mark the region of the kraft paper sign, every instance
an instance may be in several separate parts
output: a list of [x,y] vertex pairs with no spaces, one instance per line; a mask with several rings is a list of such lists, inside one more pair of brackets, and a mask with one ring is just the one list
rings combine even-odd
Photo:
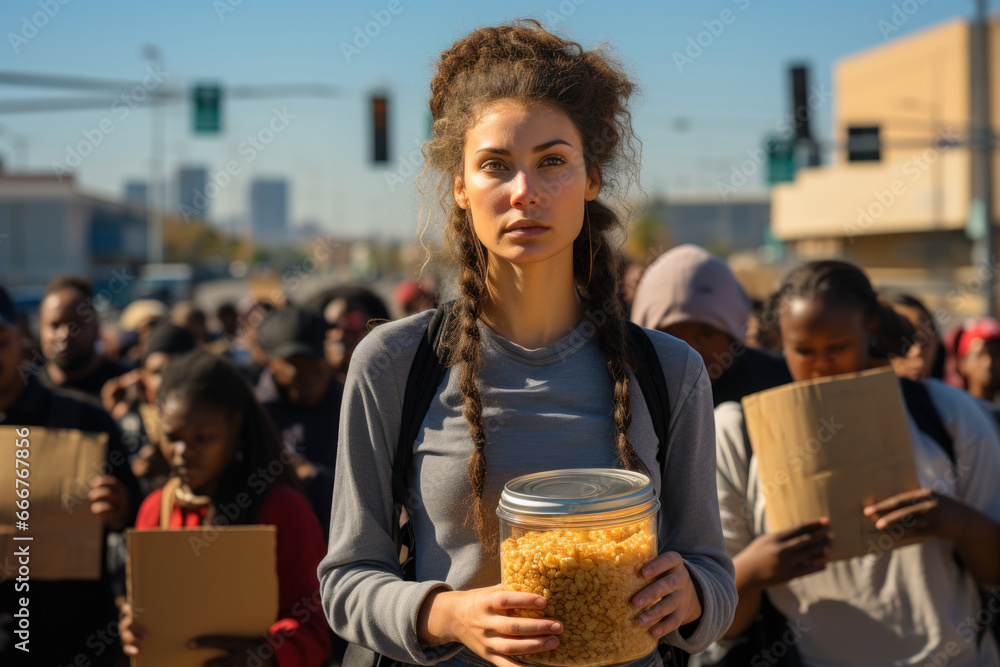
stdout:
[[155,404],[145,403],[140,403],[138,406],[139,412],[144,429],[151,444],[158,446],[160,438],[160,417],[158,408]]
[[278,583],[276,569],[276,528],[272,526],[232,526],[169,530],[128,530],[127,535],[128,558],[126,566],[128,595],[137,623],[149,633],[140,646],[140,655],[131,658],[131,667],[200,667],[207,660],[224,654],[216,649],[186,649],[186,641],[202,635],[223,635],[262,637],[278,617]]
[[[89,481],[93,476],[105,474],[107,434],[87,434],[77,430],[0,425],[0,508],[0,553],[3,576],[9,578],[17,576],[25,551],[30,578],[41,580],[99,580],[102,570],[103,528],[101,519],[90,512]],[[28,451],[27,455],[17,456],[17,450]],[[28,437],[19,436],[26,428]]]
[[891,543],[862,512],[865,506],[909,490],[920,488],[910,434],[898,380],[889,368],[866,371],[794,383],[745,397],[742,402],[750,441],[757,461],[769,532],[780,532],[828,515],[834,537],[831,560],[846,559],[913,543],[915,539],[891,539]]

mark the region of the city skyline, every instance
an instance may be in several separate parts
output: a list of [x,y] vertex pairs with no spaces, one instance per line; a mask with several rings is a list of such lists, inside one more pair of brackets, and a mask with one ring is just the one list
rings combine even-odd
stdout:
[[[794,62],[808,62],[820,102],[814,110],[813,132],[827,138],[831,125],[831,69],[835,60],[945,20],[970,16],[973,2],[843,2],[834,7],[735,0],[695,7],[677,3],[662,6],[644,2],[613,8],[594,0],[566,0],[538,3],[513,2],[500,9],[447,2],[424,8],[408,0],[368,2],[333,8],[318,2],[255,5],[232,2],[200,3],[189,1],[137,9],[124,2],[105,2],[100,13],[84,5],[67,4],[37,27],[38,2],[12,2],[0,9],[0,23],[9,42],[0,48],[0,70],[140,81],[148,92],[166,84],[187,89],[195,83],[216,82],[225,86],[310,83],[337,87],[335,98],[297,97],[223,101],[221,135],[193,135],[188,103],[166,107],[166,175],[174,175],[183,164],[205,166],[218,191],[208,204],[211,219],[223,221],[245,216],[251,180],[280,173],[291,186],[289,221],[311,220],[334,235],[365,229],[375,236],[413,237],[419,198],[412,181],[427,126],[426,91],[436,56],[474,27],[530,16],[591,48],[607,40],[643,89],[634,103],[634,126],[643,144],[643,186],[650,197],[669,193],[716,190],[791,110],[787,67]],[[22,170],[25,153],[30,171],[69,169],[81,141],[91,144],[73,174],[85,192],[120,200],[127,180],[150,180],[150,112],[134,99],[116,100],[109,94],[107,107],[81,111],[0,115],[0,152],[10,170]],[[383,169],[370,165],[369,95],[378,89],[390,93],[390,163]],[[67,97],[74,93],[3,85],[3,99]],[[166,65],[160,71],[140,55],[144,44],[156,44]],[[761,173],[739,186],[749,193],[763,190]]]

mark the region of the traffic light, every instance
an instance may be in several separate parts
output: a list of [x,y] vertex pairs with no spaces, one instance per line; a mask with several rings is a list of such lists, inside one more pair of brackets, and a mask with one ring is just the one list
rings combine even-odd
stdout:
[[192,90],[194,132],[218,134],[221,130],[221,115],[222,87],[217,85],[196,85]]
[[768,156],[768,184],[794,181],[796,169],[795,164],[795,145],[794,140],[780,136],[772,135],[765,140],[765,151]]
[[373,128],[373,162],[377,164],[383,164],[388,163],[389,159],[388,154],[388,127],[387,104],[387,97],[383,95],[377,95],[372,97],[371,101]]
[[810,120],[810,110],[808,102],[808,69],[804,66],[795,66],[791,68],[793,113],[796,139],[811,139]]

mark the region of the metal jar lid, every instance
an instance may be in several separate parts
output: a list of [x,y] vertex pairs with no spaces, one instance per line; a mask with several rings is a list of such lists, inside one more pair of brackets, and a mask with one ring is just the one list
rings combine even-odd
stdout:
[[525,475],[508,481],[500,497],[497,516],[510,523],[534,523],[548,519],[559,523],[567,519],[602,518],[593,515],[605,515],[609,518],[634,520],[653,514],[660,506],[650,479],[645,475],[637,472],[615,469],[589,468],[559,470]]

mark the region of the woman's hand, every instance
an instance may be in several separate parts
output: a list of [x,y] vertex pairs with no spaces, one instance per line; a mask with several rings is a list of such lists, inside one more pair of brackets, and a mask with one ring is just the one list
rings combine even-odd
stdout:
[[863,514],[875,520],[876,529],[883,530],[893,527],[896,539],[937,537],[959,541],[965,531],[968,507],[956,499],[929,489],[919,489],[901,493],[863,508]]
[[124,603],[120,608],[120,613],[118,627],[124,654],[131,656],[136,656],[140,654],[139,643],[147,638],[147,631],[134,621],[134,616],[130,603]]
[[262,651],[267,641],[259,637],[251,637],[220,635],[213,636],[203,636],[192,639],[187,644],[187,649],[216,649],[225,651],[225,654],[205,661],[202,667],[269,667],[277,667],[273,646],[266,651]]
[[834,535],[829,531],[829,518],[824,518],[784,531],[762,535],[754,539],[734,559],[738,570],[744,570],[739,579],[756,588],[764,588],[780,584],[802,576],[823,570],[831,552]]
[[996,555],[1000,550],[1000,522],[955,498],[929,489],[920,489],[902,493],[864,508],[863,513],[874,520],[877,529],[886,531],[892,539],[935,537],[951,540],[960,559],[975,579],[984,586],[993,587],[1000,584],[1000,560]]
[[650,626],[649,633],[655,638],[660,638],[681,626],[697,620],[702,614],[702,607],[693,581],[680,555],[675,552],[668,552],[658,556],[643,567],[641,573],[644,578],[654,580],[632,597],[632,603],[636,608],[641,609],[655,602],[655,604],[640,615],[637,620],[641,626]]
[[124,525],[128,510],[129,501],[127,491],[122,483],[117,478],[110,476],[96,476],[90,479],[90,489],[88,493],[91,512],[101,517],[105,525],[115,530],[121,529]]
[[546,598],[535,594],[505,591],[502,584],[491,587],[464,591],[432,591],[422,605],[418,618],[418,636],[423,644],[429,646],[458,641],[481,657],[500,667],[514,667],[521,664],[509,657],[554,649],[559,643],[558,636],[563,630],[563,624],[548,618],[530,618],[508,615],[508,610],[523,609],[541,612],[546,605]]

